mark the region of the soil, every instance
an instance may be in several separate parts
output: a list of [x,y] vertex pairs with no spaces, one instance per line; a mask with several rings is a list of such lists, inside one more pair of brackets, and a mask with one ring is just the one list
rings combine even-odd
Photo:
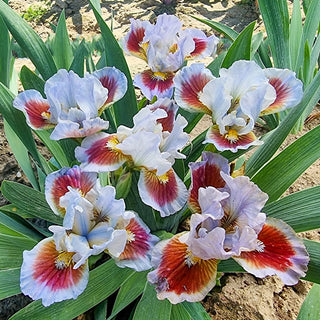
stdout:
[[[219,320],[249,320],[291,320],[296,318],[302,303],[312,285],[304,280],[292,287],[284,286],[277,277],[268,277],[264,279],[258,279],[251,275],[245,274],[224,274],[221,279],[221,286],[217,286],[203,302],[212,319]],[[164,12],[177,15],[183,22],[185,27],[193,27],[202,29],[208,34],[212,34],[212,30],[207,26],[190,16],[221,22],[239,32],[252,21],[257,20],[256,30],[264,30],[259,13],[254,1],[247,0],[237,1],[212,1],[208,0],[196,1],[174,1],[169,5],[165,5],[161,1],[143,0],[132,1],[128,0],[112,1],[102,0],[102,16],[109,25],[113,24],[113,29],[116,39],[122,37],[129,30],[130,18],[154,21],[158,15]],[[42,38],[46,39],[51,32],[50,23],[56,24],[60,13],[64,9],[66,14],[68,31],[71,39],[82,38],[90,39],[99,33],[99,28],[87,0],[56,0],[47,4],[43,1],[21,0],[9,1],[10,6],[21,15],[32,5],[47,6],[49,11],[44,14],[38,22],[30,21],[31,25]],[[0,125],[0,182],[5,179],[13,181],[26,182],[23,174],[16,162],[4,135],[3,124],[1,120]],[[286,193],[291,193],[320,184],[319,159],[296,182]],[[18,300],[7,299],[0,302],[0,319],[6,319],[18,309],[28,303],[29,299],[19,295]],[[306,125],[302,132],[289,136],[283,146],[287,146],[299,137],[320,123],[316,117]],[[144,63],[133,57],[127,57],[128,64],[133,75],[145,68]],[[319,230],[301,234],[305,238],[320,241],[320,234]],[[16,63],[17,72],[25,64],[32,68],[32,64],[27,59],[18,59]],[[209,126],[209,122],[205,120],[200,125],[202,131]],[[0,196],[0,205],[5,204],[5,200]]]

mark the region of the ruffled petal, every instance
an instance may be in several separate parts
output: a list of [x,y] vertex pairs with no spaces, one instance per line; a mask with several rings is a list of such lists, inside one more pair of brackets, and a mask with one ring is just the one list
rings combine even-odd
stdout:
[[186,188],[184,184],[181,180],[172,169],[171,169],[164,174],[159,176],[153,171],[142,169],[140,175],[138,183],[138,187],[139,193],[141,198],[144,203],[150,206],[154,209],[159,211],[162,217],[168,216],[178,211],[183,207],[186,202],[188,193]]
[[150,170],[156,170],[158,175],[162,175],[166,173],[171,167],[171,163],[162,155],[159,148],[162,137],[160,132],[156,133],[143,131],[139,131],[122,140],[122,143],[118,144],[117,147],[124,154],[131,157],[131,159],[136,167],[142,168],[146,168]]
[[179,114],[175,122],[172,130],[170,133],[166,132],[163,133],[163,138],[160,145],[160,149],[164,157],[173,165],[176,159],[184,159],[186,156],[178,151],[185,147],[189,139],[189,135],[185,132],[183,130],[188,124],[187,120],[181,115]]
[[156,111],[154,110],[160,109],[164,110],[167,114],[167,116],[163,118],[157,120],[158,123],[161,123],[162,127],[162,130],[165,131],[171,132],[172,131],[174,126],[175,118],[178,108],[178,107],[174,100],[172,100],[168,98],[161,98],[156,101],[156,102],[152,104],[147,106],[151,111]]
[[268,218],[266,222],[258,236],[258,240],[260,243],[259,250],[248,252],[242,252],[240,256],[234,258],[245,270],[261,278],[271,275],[278,275],[286,285],[293,285],[297,283],[300,277],[304,277],[307,270],[307,266],[309,261],[309,257],[302,240],[298,238],[292,228],[283,221],[271,218]]
[[195,256],[188,250],[188,246],[179,240],[182,234],[176,234],[173,238],[162,241],[156,245],[153,252],[152,263],[156,269],[148,274],[147,278],[149,282],[156,285],[157,297],[162,300],[167,298],[173,305],[184,301],[194,302],[202,300],[215,285],[218,261],[215,259],[203,260]]
[[203,152],[202,155],[203,160],[202,161],[190,163],[189,165],[191,172],[191,186],[189,190],[189,194],[188,203],[190,209],[194,212],[200,213],[201,210],[198,199],[199,192],[199,188],[203,187],[204,188],[210,186],[217,188],[221,188],[225,186],[225,182],[220,173],[222,171],[229,175],[230,170],[227,159],[215,153],[209,152]]
[[204,58],[210,56],[215,53],[219,40],[216,36],[213,35],[209,37],[206,36],[204,32],[198,29],[190,28],[183,30],[181,34],[179,34],[183,37],[190,37],[193,39],[195,47],[193,51],[190,53],[189,57],[192,58],[199,58],[197,59]]
[[228,130],[225,134],[221,134],[218,125],[213,125],[208,131],[204,143],[212,143],[219,151],[223,151],[228,150],[232,152],[236,152],[242,149],[247,149],[251,146],[256,145],[261,145],[263,142],[256,138],[256,137],[252,131],[248,133],[240,135],[235,129]]
[[148,100],[152,100],[155,96],[158,98],[171,97],[173,93],[173,84],[174,72],[154,72],[151,70],[146,70],[141,73],[137,74],[134,78],[134,85],[140,89],[142,93]]
[[144,222],[136,215],[127,222],[127,224],[125,227],[127,234],[127,239],[126,244],[124,250],[119,257],[115,259],[116,264],[120,267],[128,267],[133,269],[139,271],[147,270],[151,268],[151,252],[155,244],[159,239],[155,236],[150,233],[150,230]]
[[269,82],[274,88],[276,92],[276,98],[274,102],[261,112],[261,115],[265,115],[282,111],[289,108],[293,107],[298,104],[301,100],[303,95],[303,84],[301,80],[297,79],[295,74],[292,70],[285,69],[267,68],[269,69],[264,69],[264,73],[269,80]]
[[123,199],[116,199],[116,189],[112,186],[107,186],[98,189],[98,193],[97,198],[93,201],[94,209],[94,219],[96,223],[103,222],[107,222],[113,229],[116,225],[118,220],[124,215],[125,211],[125,203]]
[[94,208],[91,202],[86,199],[75,189],[72,189],[60,198],[60,206],[66,208],[66,213],[64,218],[63,225],[67,230],[72,230],[72,232],[78,235],[82,236],[86,236],[94,226],[94,216],[93,214]]
[[68,192],[70,188],[77,190],[83,197],[96,185],[97,181],[97,174],[92,172],[92,173],[82,171],[79,166],[75,166],[71,168],[66,167],[59,170],[48,175],[46,179],[45,186],[45,193],[46,199],[50,207],[55,214],[65,216],[65,208],[60,206],[60,198]]
[[191,231],[188,233],[188,237],[183,236],[180,241],[185,243],[188,245],[188,249],[192,252],[193,255],[201,259],[207,260],[210,259],[215,259],[224,260],[229,258],[233,255],[230,250],[226,251],[225,244],[226,232],[224,228],[219,227],[215,227],[215,221],[211,221],[211,217],[208,215],[193,214],[191,217]]
[[260,190],[258,186],[252,182],[251,182],[249,178],[245,176],[239,176],[234,178],[222,172],[221,174],[226,183],[224,190],[228,192],[230,196],[224,200],[222,203],[225,213],[225,215],[221,222],[222,227],[232,232],[232,229],[235,225],[241,228],[248,226],[254,229],[258,234],[266,220],[265,214],[261,212],[261,211],[268,199],[268,195]]
[[73,259],[74,252],[57,251],[54,240],[50,237],[45,239],[40,242],[30,251],[24,251],[23,256],[23,263],[21,268],[20,281],[21,291],[35,300],[42,299],[43,306],[48,306],[53,303],[72,298],[76,299],[86,288],[89,276],[88,264],[87,262],[76,269],[73,268],[75,263]]
[[150,23],[149,21],[144,21],[132,19],[130,19],[131,25],[130,31],[128,33],[122,40],[122,44],[126,52],[138,57],[146,61],[147,57],[146,50],[147,52],[148,43],[144,41],[145,34],[146,30],[153,27]]
[[188,67],[185,67],[178,71],[173,81],[175,86],[175,91],[174,98],[179,106],[189,111],[194,112],[202,112],[211,115],[211,110],[205,105],[200,101],[199,97],[207,83],[214,78],[209,69],[205,68],[204,64],[195,63]]
[[70,120],[59,120],[59,122],[49,137],[53,140],[58,140],[68,138],[81,138],[89,136],[94,134],[102,130],[106,130],[109,126],[109,122],[104,120],[97,116],[96,118],[85,120],[78,122]]
[[82,142],[81,147],[77,147],[75,150],[75,155],[77,160],[81,162],[81,168],[87,171],[94,171],[98,172],[111,171],[117,170],[124,162],[128,160],[127,156],[123,154],[121,150],[117,148],[119,141],[116,134],[109,134],[102,132],[85,138]]
[[55,126],[57,120],[55,116],[51,114],[49,102],[41,96],[39,92],[35,90],[27,90],[19,94],[13,101],[13,106],[24,113],[26,117],[27,124],[33,129],[37,130],[41,129],[47,129],[51,128]]
[[121,99],[125,94],[127,90],[127,79],[123,72],[114,67],[105,67],[105,68],[95,71],[92,75],[98,78],[101,83],[104,87],[108,89],[108,97],[104,104],[104,107],[99,109],[99,113],[101,114],[105,107],[106,107]]

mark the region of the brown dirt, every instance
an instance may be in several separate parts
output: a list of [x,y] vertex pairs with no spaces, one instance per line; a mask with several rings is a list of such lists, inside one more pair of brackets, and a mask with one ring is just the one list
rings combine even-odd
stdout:
[[[247,274],[226,274],[221,279],[222,287],[216,287],[204,301],[204,305],[210,313],[212,319],[219,320],[233,319],[242,320],[288,320],[295,319],[302,303],[312,284],[302,281],[292,287],[283,286],[282,282],[276,277],[270,277],[261,280]],[[258,19],[257,29],[263,30],[260,19],[253,1],[212,1],[208,0],[196,1],[174,1],[172,5],[167,6],[158,1],[146,0],[132,1],[128,0],[114,1],[102,0],[102,13],[109,26],[113,18],[114,35],[118,38],[122,37],[129,29],[129,18],[154,20],[160,13],[176,14],[184,23],[186,27],[194,26],[203,30],[210,34],[210,28],[194,19],[190,15],[221,22],[240,32],[250,22]],[[72,39],[79,37],[90,38],[100,32],[92,11],[85,0],[52,1],[49,12],[45,14],[39,23],[29,23],[44,40],[51,32],[49,22],[56,23],[61,10],[65,8],[68,30]],[[24,178],[7,144],[1,122],[0,127],[0,182],[5,179],[9,180],[20,181]],[[319,160],[306,171],[288,191],[290,193],[319,184],[320,179]],[[21,14],[31,5],[35,5],[35,1],[27,0],[16,0],[10,2],[11,7]],[[302,133],[289,136],[284,145],[290,144],[300,136],[319,124],[320,120],[316,119],[307,124]],[[136,58],[128,57],[128,64],[133,74],[143,69],[145,65]],[[304,237],[320,241],[319,230],[303,234]],[[30,67],[30,62],[20,58],[16,65],[18,71],[24,63]],[[209,121],[203,121],[200,126],[202,130],[209,126]],[[0,205],[4,204],[5,200],[0,198]],[[38,1],[38,5],[43,5],[44,1]]]

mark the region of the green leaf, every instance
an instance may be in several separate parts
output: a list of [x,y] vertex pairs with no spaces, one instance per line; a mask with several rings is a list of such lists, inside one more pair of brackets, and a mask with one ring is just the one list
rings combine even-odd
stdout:
[[219,262],[218,267],[218,272],[232,273],[237,272],[245,272],[243,268],[234,260],[233,259],[229,259],[227,260],[223,260]]
[[195,113],[187,111],[183,109],[179,108],[178,112],[187,120],[188,124],[185,128],[184,131],[188,133],[190,133],[198,123],[200,121],[204,114],[202,113]]
[[301,307],[297,320],[316,320],[320,319],[320,303],[319,305],[320,297],[320,285],[318,284],[313,284],[313,285],[307,296],[304,301]]
[[299,70],[303,62],[305,43],[308,42],[309,44],[313,44],[314,42],[315,37],[319,27],[320,6],[320,2],[317,0],[313,0],[310,5],[309,9],[306,15],[303,30],[299,48],[300,48],[299,53],[294,70],[298,73]]
[[137,298],[141,295],[144,290],[146,283],[146,276],[149,271],[143,272],[136,272],[124,282],[119,291],[116,298],[112,311],[111,315],[109,316],[107,320],[111,320],[113,318],[121,311]]
[[93,0],[89,1],[93,9],[94,13],[101,30],[102,36],[104,40],[105,50],[107,65],[115,67],[124,73],[127,78],[128,82],[128,89],[124,97],[119,101],[115,103],[113,107],[116,123],[117,126],[122,125],[131,126],[133,125],[132,118],[138,111],[136,98],[132,80],[131,77],[130,72],[125,59],[123,55],[123,52],[114,36],[97,9],[99,6],[93,2]]
[[293,5],[293,9],[290,26],[289,35],[289,43],[290,57],[291,61],[290,64],[293,68],[296,65],[296,61],[298,57],[300,44],[302,33],[302,18],[301,13],[300,0],[294,0]]
[[117,267],[112,259],[111,259],[90,272],[89,282],[87,287],[83,293],[75,300],[68,300],[53,304],[48,307],[43,307],[40,301],[35,301],[19,311],[10,318],[12,320],[28,319],[37,320],[41,320],[72,319],[98,304],[117,290],[121,285],[134,271],[130,269]]
[[206,24],[215,30],[222,34],[228,38],[233,41],[237,38],[239,34],[231,28],[225,25],[218,22],[213,21],[206,19],[201,19],[194,16],[191,16],[195,19]]
[[304,239],[304,243],[306,247],[310,257],[310,261],[308,265],[308,270],[305,278],[302,278],[311,282],[320,283],[320,276],[319,272],[320,268],[320,243],[318,242]]
[[211,318],[204,308],[200,303],[192,303],[188,302],[184,301],[186,302],[182,302],[182,305],[191,317],[192,319],[197,320],[210,320]]
[[145,288],[145,290],[136,308],[134,315],[133,320],[142,320],[146,319],[146,315],[154,320],[166,320],[170,319],[171,309],[172,305],[167,299],[163,300],[158,300],[155,288],[147,282]]
[[311,73],[316,69],[318,60],[320,53],[320,37],[317,37],[317,38],[312,48],[311,54],[310,65]]
[[183,306],[182,304],[175,304],[177,305],[172,305],[171,315],[170,320],[192,320],[191,316],[189,314]]
[[[312,188],[306,189],[289,195],[285,197],[273,202],[266,205],[263,210],[267,215],[276,218],[281,219],[287,223],[297,232],[301,232],[315,229],[316,228],[320,228],[320,217],[319,213],[320,201],[320,185]],[[301,218],[303,215],[303,219]]]
[[132,210],[138,213],[138,214],[143,221],[147,224],[151,231],[156,231],[157,229],[157,225],[154,213],[151,207],[144,204],[140,198],[137,186],[138,185],[139,173],[133,171],[132,176],[132,181],[131,188],[127,197],[125,200],[127,210]]
[[85,76],[84,75],[84,62],[85,58],[88,54],[88,51],[85,44],[85,40],[83,39],[80,44],[77,48],[74,53],[74,57],[72,63],[70,67],[70,70],[72,70],[76,73],[81,77]]
[[223,61],[222,66],[224,68],[229,68],[235,61],[240,60],[250,60],[251,58],[251,44],[252,36],[255,24],[255,21],[251,23],[242,31],[234,42],[228,50],[226,55]]
[[[63,143],[67,142],[63,140],[57,141],[50,139],[50,132],[46,130],[38,130],[35,132],[37,135],[46,146],[61,167],[68,167],[72,165],[72,164],[75,160],[73,151],[75,147],[76,142],[68,140],[69,141],[74,145],[69,147],[71,148],[63,148]],[[66,153],[66,151],[68,153],[68,157]],[[70,155],[70,151],[71,153],[72,151],[71,156]]]
[[289,48],[289,16],[287,4],[287,0],[279,0],[275,1],[265,0],[258,0],[259,7],[266,30],[275,67],[280,68],[286,68],[290,67]]
[[300,117],[305,111],[313,108],[316,104],[320,98],[320,73],[318,73],[313,80],[310,85],[306,88],[303,99],[297,106],[293,108],[287,116],[280,124],[277,129],[273,130],[273,131],[264,142],[264,144],[258,148],[256,152],[250,157],[246,165],[246,175],[252,177],[256,172],[262,168],[267,161],[271,159],[273,155],[277,152],[282,143],[286,138]]
[[20,208],[16,208],[18,207],[12,204],[8,204],[10,205],[7,205],[0,207],[0,210],[5,213],[14,214],[15,214],[23,218],[35,218],[35,216],[31,214],[31,213],[24,210]]
[[269,203],[279,198],[300,175],[314,162],[320,157],[320,142],[319,138],[320,132],[320,124],[319,126],[310,131],[290,145],[267,164],[252,178],[252,181],[258,185],[260,189],[269,195]]
[[252,38],[251,52],[251,56],[252,56],[256,53],[260,46],[263,41],[263,33],[261,32],[258,33],[253,35]]
[[201,155],[203,150],[204,150],[205,146],[203,143],[204,140],[207,132],[207,128],[205,131],[200,134],[194,139],[193,139],[191,143],[182,150],[182,153],[186,155],[186,159],[184,159],[184,164],[185,168],[188,168],[188,164],[197,160]]
[[36,243],[43,239],[43,237],[26,223],[24,222],[22,218],[17,217],[17,220],[12,217],[11,217],[0,211],[0,224],[15,232],[19,236],[28,238]]
[[21,292],[20,287],[20,268],[12,268],[14,269],[0,270],[0,289],[1,287],[0,294],[0,300],[4,299],[11,296],[18,294]]
[[268,43],[269,43],[268,39],[265,39],[260,45],[259,49],[258,50],[259,55],[263,64],[265,68],[269,68],[273,67],[273,64],[270,58],[269,46]]
[[71,64],[73,57],[73,55],[69,37],[66,25],[65,14],[64,10],[62,10],[58,22],[54,39],[53,44],[53,58],[55,62],[58,69],[66,69],[68,70]]
[[94,309],[94,320],[105,320],[107,316],[107,310],[108,300],[105,300],[98,304]]
[[0,14],[5,22],[10,32],[14,38],[18,43],[36,67],[44,79],[46,80],[52,76],[57,70],[55,64],[51,55],[49,51],[41,39],[27,22],[15,12],[6,4],[2,1],[0,1]]
[[11,149],[19,165],[25,174],[29,181],[35,189],[39,190],[39,185],[31,164],[27,148],[24,145],[10,126],[5,120],[4,122],[4,128],[6,136],[7,139]]
[[303,9],[305,13],[306,14],[309,8],[312,1],[313,0],[302,0],[303,8]]
[[23,86],[25,90],[32,89],[34,89],[38,91],[42,94],[43,97],[45,97],[44,89],[45,81],[39,77],[32,71],[26,66],[24,66],[21,68],[20,75],[20,79]]
[[227,53],[227,51],[224,51],[224,52],[217,56],[207,67],[212,73],[215,77],[219,77],[219,72],[221,68],[223,62]]
[[[9,125],[19,138],[36,161],[41,165],[41,159],[34,141],[31,130],[26,123],[25,118],[22,112],[18,110],[13,107],[13,102],[14,96],[11,91],[4,86],[4,85],[0,83],[0,112],[8,123]],[[0,9],[2,4],[0,3]]]
[[11,203],[19,208],[23,208],[24,211],[30,211],[31,214],[39,218],[52,222],[56,224],[62,224],[62,217],[55,215],[50,208],[45,199],[44,194],[31,188],[21,184],[14,182],[4,181],[1,186],[1,192]]
[[312,75],[313,71],[311,68],[311,50],[307,40],[304,48],[303,71],[303,82],[304,84],[308,84],[310,82]]
[[2,82],[5,86],[9,87],[10,80],[11,52],[11,45],[9,33],[6,25],[0,15],[0,44],[1,42],[0,51],[0,82]]
[[0,269],[10,269],[20,267],[22,263],[23,257],[23,250],[30,250],[36,245],[35,241],[29,239],[24,237],[18,237],[2,234],[0,234]]

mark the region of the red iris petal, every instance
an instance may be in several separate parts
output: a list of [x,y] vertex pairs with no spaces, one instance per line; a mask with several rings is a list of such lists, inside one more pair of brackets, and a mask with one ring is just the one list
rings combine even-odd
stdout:
[[[164,72],[162,76],[158,76],[151,70],[147,70],[141,73],[141,79],[144,86],[148,88],[149,91],[154,92],[155,92],[154,95],[159,96],[173,87],[173,83],[174,73],[170,72],[165,73]],[[156,92],[160,92],[157,95]]]
[[72,261],[67,267],[61,269],[57,268],[55,263],[60,253],[56,249],[54,241],[53,240],[46,243],[42,248],[41,252],[35,260],[33,266],[34,271],[33,274],[33,279],[41,283],[46,283],[46,286],[50,288],[51,291],[57,291],[62,289],[66,289],[75,285],[79,282],[83,274],[83,269],[87,267],[84,264],[77,269],[73,269],[73,265]]
[[85,151],[88,157],[87,162],[96,164],[101,165],[110,165],[121,162],[126,160],[127,158],[121,151],[114,148],[108,146],[109,141],[114,145],[118,144],[119,142],[116,135],[110,135],[106,137],[98,140],[93,143],[90,148]]
[[212,112],[199,100],[199,95],[203,90],[203,89],[207,83],[212,79],[202,74],[194,74],[189,78],[183,82],[181,89],[180,95],[180,99],[182,100],[193,108],[199,112],[203,112],[211,115]]
[[129,241],[127,243],[124,252],[120,255],[119,260],[130,260],[139,259],[139,257],[144,257],[150,249],[150,245],[149,241],[151,237],[149,233],[147,233],[145,229],[138,223],[138,221],[133,218],[126,227],[127,232],[128,232],[133,235],[134,239],[135,240]]
[[[49,122],[48,123],[48,118],[50,115],[49,110],[48,112],[50,105],[46,102],[42,101],[30,100],[25,103],[25,109],[27,114],[29,118],[30,124],[35,128],[43,128],[54,125]],[[43,116],[47,113],[48,117]]]
[[[225,182],[221,176],[220,171],[223,170],[222,163],[216,161],[217,155],[212,156],[210,160],[206,154],[204,154],[204,161],[192,164],[191,165],[192,184],[189,193],[188,205],[193,212],[202,212],[198,202],[198,192],[200,187],[205,188],[211,186],[217,188],[222,188],[225,186]],[[228,166],[227,161],[223,165]]]
[[159,178],[154,172],[150,171],[144,170],[145,176],[145,184],[150,197],[152,197],[155,202],[161,207],[177,199],[178,195],[178,187],[174,172],[171,168],[166,174]]
[[190,55],[193,57],[200,55],[207,47],[207,41],[206,39],[202,39],[194,38],[193,40],[195,44],[195,48],[191,53]]
[[69,187],[80,190],[84,196],[95,186],[96,180],[92,178],[92,173],[84,172],[79,169],[79,167],[75,167],[77,168],[72,168],[67,170],[65,174],[59,176],[54,180],[50,189],[51,189],[52,199],[56,207],[61,213],[65,212],[64,208],[61,208],[59,204],[60,202],[60,198],[65,195],[69,191],[68,188]]
[[[214,287],[217,269],[217,265],[218,261],[214,259],[204,260],[191,256],[189,251],[187,245],[179,240],[180,235],[177,235],[168,241],[163,249],[160,263],[157,269],[152,273],[156,274],[156,281],[158,296],[161,299],[167,298],[173,303],[177,303],[184,300],[191,301],[199,301]],[[152,277],[147,277],[152,281]]]
[[290,93],[290,87],[287,86],[285,82],[278,78],[271,78],[273,79],[269,79],[269,83],[273,86],[276,91],[276,98],[275,100],[268,108],[261,112],[261,115],[265,115],[277,112],[277,110],[281,110],[281,108],[285,103]]
[[279,230],[273,226],[265,224],[262,229],[257,238],[264,244],[263,252],[254,251],[250,252],[243,252],[240,257],[247,260],[253,267],[258,269],[268,267],[284,272],[294,264],[289,259],[295,255],[292,245],[289,240],[284,233]]
[[126,45],[127,49],[133,54],[140,56],[145,59],[146,57],[146,53],[144,49],[143,49],[141,45],[145,34],[145,29],[141,27],[140,28],[136,28],[131,31],[128,38]]
[[230,139],[227,138],[226,135],[221,135],[218,126],[212,126],[209,130],[207,136],[207,142],[209,142],[213,143],[218,150],[222,151],[226,150],[230,150],[235,153],[238,149],[246,149],[250,146],[256,141],[258,141],[256,137],[253,132],[250,132],[246,134],[240,135],[238,135],[236,140]]

